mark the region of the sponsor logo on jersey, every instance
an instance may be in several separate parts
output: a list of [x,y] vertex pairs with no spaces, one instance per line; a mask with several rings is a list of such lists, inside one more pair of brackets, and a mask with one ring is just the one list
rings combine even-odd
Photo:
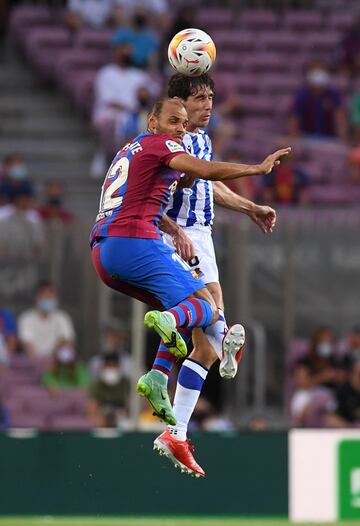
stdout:
[[184,150],[182,146],[174,141],[168,140],[165,143],[167,147],[172,153],[179,152],[184,152]]

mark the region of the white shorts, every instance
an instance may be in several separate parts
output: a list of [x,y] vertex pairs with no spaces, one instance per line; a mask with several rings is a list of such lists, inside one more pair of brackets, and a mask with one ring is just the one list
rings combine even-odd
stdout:
[[[219,282],[219,274],[217,265],[211,230],[207,227],[183,227],[184,231],[193,242],[195,249],[195,253],[200,263],[193,268],[199,267],[203,275],[202,278],[205,283]],[[171,236],[165,233],[163,236],[165,243],[172,247],[174,247]]]

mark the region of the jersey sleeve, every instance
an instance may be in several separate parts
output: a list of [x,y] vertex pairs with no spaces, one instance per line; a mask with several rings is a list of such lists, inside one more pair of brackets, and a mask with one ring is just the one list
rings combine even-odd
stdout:
[[168,166],[171,160],[175,157],[180,154],[187,154],[182,145],[173,140],[171,136],[163,135],[155,137],[150,146],[153,150],[154,153],[158,158],[161,164]]

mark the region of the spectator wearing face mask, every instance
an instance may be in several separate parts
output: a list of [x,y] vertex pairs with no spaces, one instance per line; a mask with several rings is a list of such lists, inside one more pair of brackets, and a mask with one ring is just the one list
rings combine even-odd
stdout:
[[325,387],[332,388],[346,380],[346,374],[339,360],[336,356],[336,340],[335,335],[332,329],[328,327],[321,327],[315,331],[311,341],[308,357],[308,362],[311,372],[313,386],[320,385]]
[[159,47],[159,42],[157,37],[149,27],[148,22],[148,17],[145,11],[139,10],[133,14],[130,27],[122,27],[115,32],[112,39],[113,45],[117,45],[118,42],[128,41],[132,47],[132,52],[131,56],[133,65],[140,68],[145,69],[156,66]]
[[0,182],[0,206],[14,203],[17,197],[21,194],[34,195],[34,188],[32,183],[29,179],[28,169],[22,155],[18,154],[12,154],[4,158],[2,165],[2,178]]
[[141,70],[133,65],[132,60],[133,47],[128,39],[118,37],[114,45],[113,62],[104,66],[99,70],[95,79],[95,100],[93,110],[93,124],[98,134],[100,142],[100,149],[96,152],[90,167],[90,174],[95,177],[103,177],[108,165],[109,160],[113,158],[114,154],[125,144],[130,135],[133,136],[133,115],[137,120],[137,114],[142,110],[144,105],[148,106],[148,102],[159,93],[159,86],[147,72]]
[[129,331],[120,323],[116,322],[107,326],[103,331],[100,353],[92,357],[88,364],[91,380],[95,383],[98,379],[103,367],[104,360],[108,355],[117,356],[119,368],[125,377],[130,377],[131,371],[131,357],[129,351]]
[[89,416],[97,427],[117,427],[122,419],[126,419],[128,408],[128,403],[130,387],[130,382],[128,378],[124,376],[119,365],[119,357],[117,353],[104,355],[102,366],[100,370],[98,379],[94,381],[90,388]]
[[75,349],[72,342],[63,341],[57,349],[50,369],[43,374],[43,382],[44,386],[53,391],[56,391],[66,389],[74,389],[88,386],[88,378],[87,371],[84,365],[78,362]]
[[53,221],[59,221],[65,224],[71,223],[73,220],[73,216],[69,210],[64,207],[64,193],[62,184],[58,180],[53,180],[48,183],[46,187],[46,191],[45,196],[44,203],[39,209],[39,213],[43,220],[48,222]]
[[342,363],[346,370],[350,371],[353,366],[356,362],[360,361],[360,327],[356,326],[352,328],[352,329],[349,335],[347,336],[342,349],[342,354],[344,355]]
[[346,139],[347,135],[347,126],[346,115],[341,100],[340,94],[338,90],[331,86],[331,79],[327,68],[321,62],[317,62],[310,65],[307,71],[305,85],[295,94],[290,114],[290,118],[289,125],[291,134],[297,136],[301,135],[319,139],[330,138],[337,138]]
[[19,340],[25,353],[32,359],[41,358],[52,357],[59,346],[65,340],[73,345],[75,338],[75,333],[73,324],[69,315],[58,307],[58,299],[56,290],[54,286],[51,282],[43,282],[37,288],[34,307],[22,313],[19,318],[18,323],[18,330]]

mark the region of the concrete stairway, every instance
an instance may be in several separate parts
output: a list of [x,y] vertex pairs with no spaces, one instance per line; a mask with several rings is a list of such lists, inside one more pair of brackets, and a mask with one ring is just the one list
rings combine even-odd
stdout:
[[37,185],[40,199],[44,183],[49,179],[60,178],[66,186],[66,203],[80,219],[89,220],[96,215],[101,180],[93,180],[89,175],[89,166],[96,148],[96,141],[85,119],[74,109],[69,101],[55,88],[45,87],[39,83],[35,75],[16,53],[11,44],[7,44],[4,61],[0,65],[0,158],[9,153],[20,152],[24,155],[30,169],[32,179]]

